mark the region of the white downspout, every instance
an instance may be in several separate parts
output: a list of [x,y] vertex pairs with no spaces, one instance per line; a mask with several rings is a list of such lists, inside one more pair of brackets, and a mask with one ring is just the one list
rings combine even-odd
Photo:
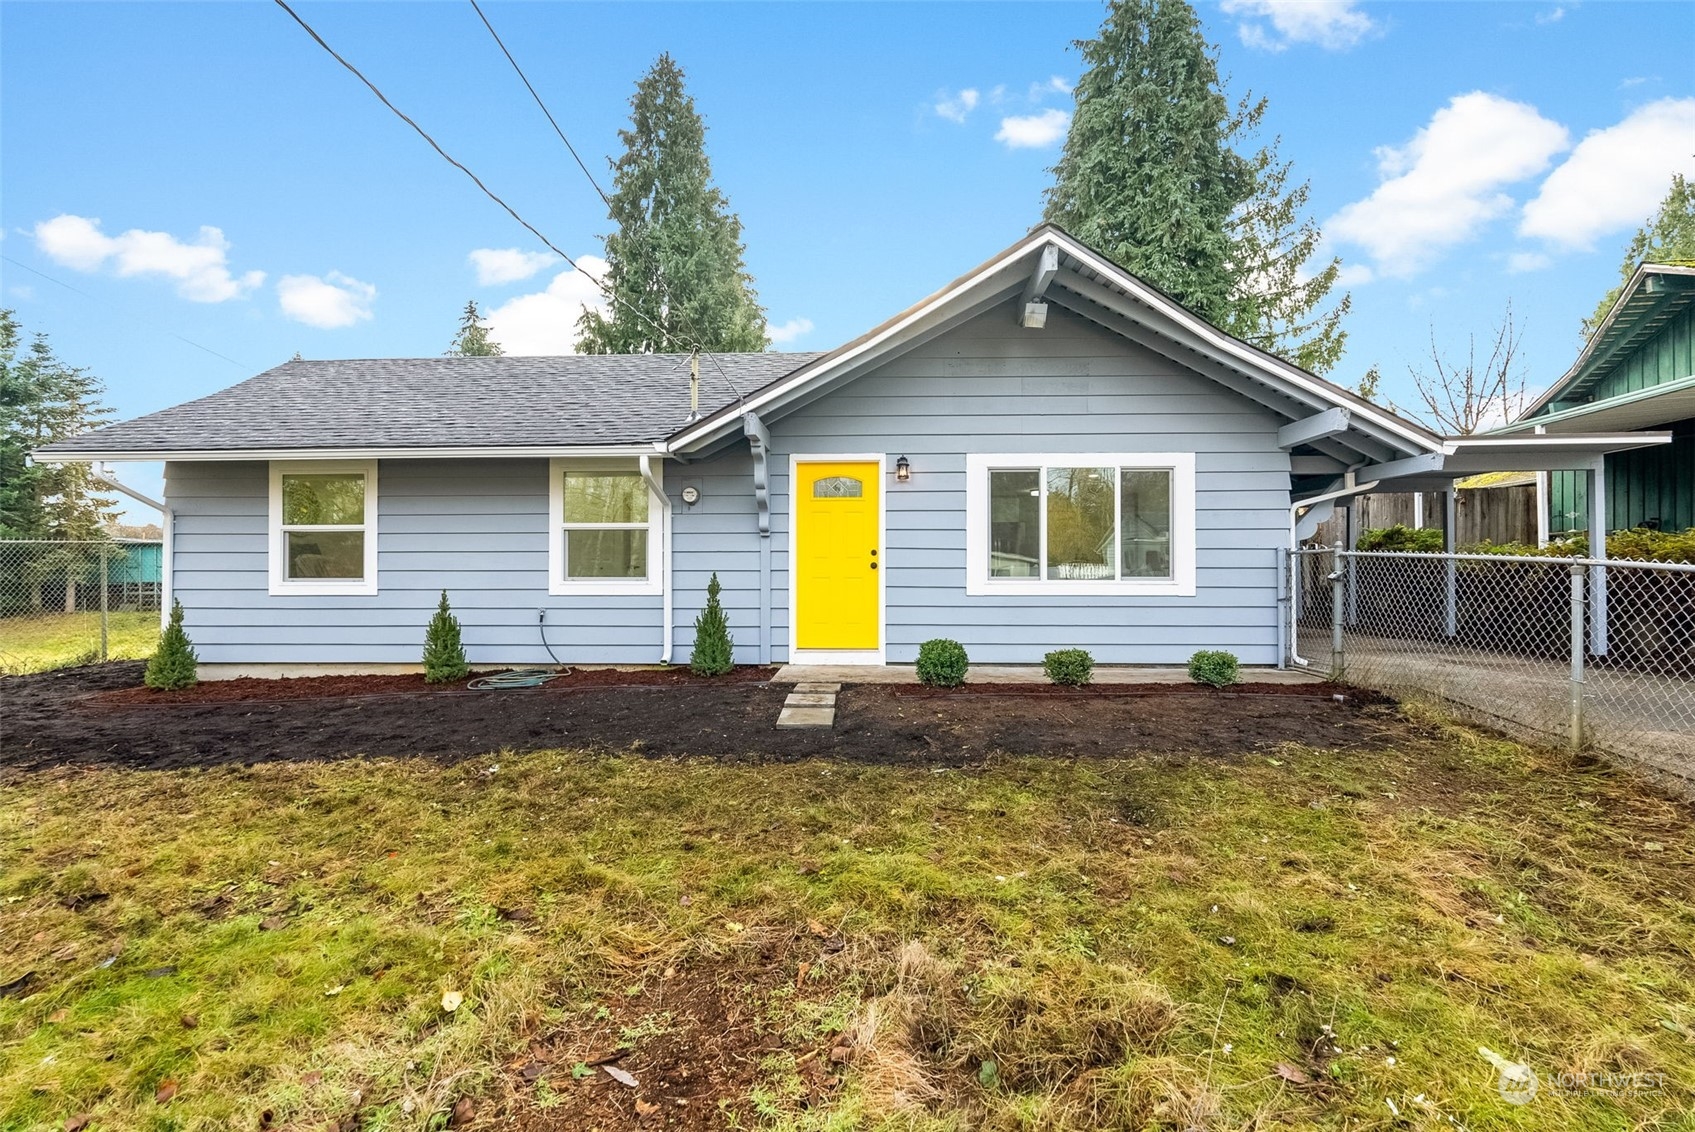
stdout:
[[1379,482],[1374,480],[1363,484],[1356,484],[1298,501],[1290,506],[1288,526],[1290,558],[1290,568],[1288,574],[1290,599],[1289,610],[1288,641],[1290,658],[1297,666],[1310,667],[1311,661],[1298,654],[1299,579],[1296,574],[1295,564],[1298,560],[1294,552],[1299,549],[1296,531],[1299,510],[1324,502],[1368,492],[1377,487]]
[[640,455],[639,470],[653,496],[658,500],[662,513],[662,648],[660,664],[670,664],[673,648],[672,509],[671,501],[654,475],[650,455]]

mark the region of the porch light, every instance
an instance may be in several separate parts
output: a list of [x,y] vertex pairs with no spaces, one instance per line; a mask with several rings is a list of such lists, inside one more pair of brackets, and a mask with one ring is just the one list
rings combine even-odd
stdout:
[[902,455],[897,460],[895,468],[896,479],[900,482],[906,482],[910,480],[911,472],[911,467],[910,462],[906,456]]

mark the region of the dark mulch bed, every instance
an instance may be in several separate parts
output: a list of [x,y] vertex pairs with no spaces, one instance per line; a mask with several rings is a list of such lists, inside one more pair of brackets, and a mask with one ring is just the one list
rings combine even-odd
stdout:
[[1325,699],[1340,695],[1365,703],[1388,702],[1388,698],[1372,690],[1327,682],[1276,683],[1250,681],[1219,688],[1189,683],[1093,684],[1081,687],[1068,687],[1050,684],[1011,684],[977,683],[948,688],[932,687],[914,684],[890,686],[893,696],[904,698],[988,697],[993,698],[1060,697],[1145,697],[1200,696],[1213,698],[1241,695],[1278,695]]
[[0,680],[0,768],[16,771],[58,765],[119,765],[156,768],[371,756],[422,756],[454,760],[500,751],[569,748],[758,761],[826,756],[870,762],[970,763],[996,753],[1113,756],[1136,752],[1234,755],[1291,741],[1329,747],[1374,747],[1406,738],[1407,724],[1348,688],[1339,702],[1322,686],[1315,694],[1215,692],[1184,687],[1149,694],[1035,693],[1002,684],[997,692],[941,692],[919,695],[899,685],[848,686],[840,696],[835,729],[777,730],[774,720],[791,686],[753,681],[706,683],[684,679],[665,686],[585,684],[516,691],[392,693],[147,704],[108,694],[140,683],[141,664],[117,663]]
[[[164,692],[138,685],[99,693],[89,701],[102,706],[250,701],[269,702],[300,699],[384,695],[441,694],[467,691],[470,683],[493,672],[479,672],[463,680],[439,684],[427,684],[421,674],[367,675],[340,675],[268,679],[247,677],[203,682],[186,689]],[[551,690],[614,686],[668,686],[769,681],[774,668],[748,664],[717,678],[696,676],[687,666],[637,669],[571,669],[568,674],[549,681],[541,687]]]

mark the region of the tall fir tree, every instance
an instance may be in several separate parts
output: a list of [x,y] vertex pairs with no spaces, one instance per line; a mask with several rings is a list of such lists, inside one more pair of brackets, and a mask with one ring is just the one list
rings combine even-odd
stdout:
[[721,190],[714,185],[705,146],[705,125],[684,85],[683,71],[664,53],[640,81],[631,100],[631,128],[619,132],[625,151],[615,163],[610,215],[617,229],[606,238],[606,282],[616,298],[605,312],[585,311],[579,323],[579,349],[586,353],[680,352],[696,348],[712,352],[762,351],[769,345],[765,317],[744,264],[741,224]]
[[0,537],[27,539],[84,540],[101,538],[116,509],[116,499],[100,495],[88,464],[41,465],[26,462],[31,450],[94,428],[112,413],[102,403],[103,385],[85,369],[66,365],[55,356],[46,335],[37,332],[27,346],[23,346],[23,331],[12,310],[0,310]]
[[501,346],[491,337],[490,330],[483,321],[475,300],[469,300],[461,316],[459,327],[446,355],[473,356],[502,356],[504,352]]
[[1086,65],[1075,91],[1075,108],[1069,132],[1046,202],[1046,217],[1210,321],[1223,322],[1231,312],[1230,239],[1227,228],[1233,210],[1248,194],[1252,170],[1225,145],[1232,111],[1220,87],[1215,58],[1203,37],[1195,11],[1184,0],[1114,0],[1096,38],[1074,42]]
[[1247,98],[1232,109],[1218,74],[1215,49],[1204,39],[1196,12],[1186,0],[1114,0],[1097,38],[1076,42],[1087,67],[1078,85],[1071,128],[1046,201],[1046,216],[1221,328],[1316,372],[1325,372],[1339,360],[1346,337],[1341,325],[1351,303],[1347,295],[1325,308],[1340,271],[1335,259],[1315,271],[1309,267],[1321,234],[1307,212],[1308,184],[1292,180],[1291,164],[1278,157],[1276,140],[1256,148],[1253,141],[1265,114],[1265,100]]
[[1624,286],[1639,265],[1645,262],[1666,263],[1695,266],[1695,186],[1681,174],[1674,174],[1669,191],[1650,220],[1636,232],[1627,248],[1620,270],[1620,281],[1604,296],[1591,316],[1583,321],[1582,332],[1585,337],[1592,336],[1621,294]]
[[[1305,181],[1292,183],[1292,163],[1281,159],[1276,149],[1281,139],[1274,138],[1249,157],[1250,191],[1233,212],[1226,229],[1231,241],[1229,266],[1232,282],[1229,313],[1221,327],[1243,340],[1318,374],[1328,373],[1342,357],[1347,335],[1341,324],[1351,308],[1351,295],[1346,292],[1327,306],[1340,274],[1340,260],[1334,257],[1314,270],[1308,265],[1318,250],[1322,232],[1307,211],[1311,185]],[[1235,148],[1250,145],[1264,118],[1266,99],[1243,99],[1226,137]]]

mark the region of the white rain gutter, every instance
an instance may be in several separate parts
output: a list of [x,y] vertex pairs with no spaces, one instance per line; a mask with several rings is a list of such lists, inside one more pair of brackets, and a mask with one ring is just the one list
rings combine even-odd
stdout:
[[[1356,484],[1298,501],[1290,505],[1288,526],[1289,540],[1288,600],[1289,614],[1286,625],[1279,626],[1286,632],[1289,658],[1297,665],[1304,668],[1310,666],[1312,662],[1298,654],[1299,588],[1295,574],[1296,552],[1299,548],[1296,535],[1297,513],[1300,509],[1368,492],[1377,487],[1380,481],[1373,480],[1362,484]],[[1349,468],[1348,475],[1352,474],[1355,469]]]
[[650,455],[639,455],[639,469],[652,494],[658,498],[662,513],[662,648],[660,663],[670,665],[673,648],[673,601],[672,508],[671,501],[654,475]]

